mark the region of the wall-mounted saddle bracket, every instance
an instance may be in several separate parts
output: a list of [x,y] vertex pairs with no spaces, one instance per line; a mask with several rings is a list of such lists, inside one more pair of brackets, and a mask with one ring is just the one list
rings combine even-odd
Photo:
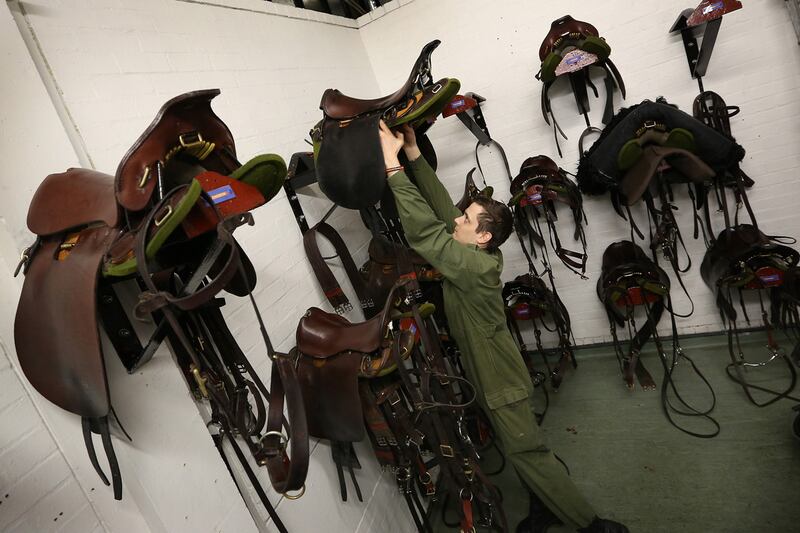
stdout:
[[700,91],[704,91],[702,77],[706,74],[708,66],[720,28],[723,15],[741,8],[743,4],[736,0],[703,0],[697,8],[683,10],[670,29],[670,33],[680,31],[691,76],[698,80]]
[[487,127],[486,122],[480,107],[480,103],[485,101],[485,98],[475,93],[467,92],[464,96],[474,99],[478,104],[474,107],[458,113],[456,115],[461,121],[475,136],[481,145],[486,146],[490,144],[492,140]]

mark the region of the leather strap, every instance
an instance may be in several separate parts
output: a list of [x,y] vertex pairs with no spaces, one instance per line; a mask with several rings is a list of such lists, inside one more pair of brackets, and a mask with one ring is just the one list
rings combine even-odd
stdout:
[[320,252],[317,242],[317,233],[321,234],[332,244],[359,299],[362,309],[366,310],[375,306],[375,302],[368,296],[366,287],[354,261],[342,238],[334,228],[325,222],[320,222],[306,232],[303,237],[303,243],[306,254],[314,272],[315,276],[323,289],[325,295],[338,315],[352,310],[352,305]]

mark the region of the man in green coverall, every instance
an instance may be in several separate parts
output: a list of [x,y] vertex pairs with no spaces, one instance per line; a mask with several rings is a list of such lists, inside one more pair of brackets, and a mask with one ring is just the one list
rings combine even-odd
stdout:
[[[451,333],[459,347],[466,374],[478,392],[477,398],[501,441],[506,455],[527,487],[532,491],[531,515],[518,525],[517,532],[543,532],[553,521],[552,511],[558,519],[582,532],[599,533],[623,533],[629,530],[621,524],[599,518],[569,477],[564,467],[544,443],[534,416],[532,398],[533,387],[525,365],[506,325],[501,278],[504,258],[498,248],[510,235],[513,225],[511,211],[502,203],[486,198],[478,198],[462,212],[455,207],[445,188],[420,153],[413,130],[407,126],[394,133],[381,121],[380,137],[389,185],[393,192],[406,237],[411,247],[443,274],[444,307]],[[416,179],[416,185],[412,184],[398,160],[398,152],[403,148]]]

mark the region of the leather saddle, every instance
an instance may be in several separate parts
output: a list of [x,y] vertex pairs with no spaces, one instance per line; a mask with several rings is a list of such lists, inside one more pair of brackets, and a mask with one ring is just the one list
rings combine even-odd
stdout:
[[[166,336],[179,335],[180,324],[160,324],[147,345],[142,347],[111,286],[115,281],[137,276],[147,288],[136,311],[167,313],[166,305],[176,306],[185,311],[198,309],[222,289],[246,296],[255,284],[255,271],[231,235],[237,225],[250,222],[248,211],[268,201],[285,178],[285,165],[280,157],[269,153],[243,166],[237,162],[233,137],[225,124],[211,111],[210,102],[220,91],[215,89],[187,93],[168,101],[119,164],[115,177],[88,169],[75,168],[46,177],[34,195],[29,208],[27,224],[37,241],[22,254],[25,279],[15,319],[15,341],[22,371],[39,393],[60,407],[82,417],[84,437],[90,459],[104,483],[109,483],[96,458],[91,432],[100,433],[111,469],[115,498],[121,499],[122,484],[110,437],[108,415],[113,414],[99,332],[102,325],[129,372],[142,365]],[[193,272],[184,287],[173,289],[165,279],[187,270]],[[150,276],[153,265],[161,272]]]
[[296,331],[298,376],[308,418],[309,436],[345,442],[359,442],[365,434],[358,389],[358,377],[373,377],[391,369],[394,362],[391,357],[392,343],[397,343],[397,348],[405,352],[406,357],[410,351],[409,341],[413,342],[415,336],[393,332],[389,327],[392,320],[392,311],[397,304],[398,289],[407,283],[402,280],[395,284],[381,312],[365,322],[351,323],[345,318],[314,307],[309,309],[299,323]]
[[[568,268],[583,276],[587,260],[585,236],[583,227],[585,220],[582,195],[578,187],[552,159],[543,155],[526,158],[521,166],[519,173],[512,181],[510,188],[512,197],[509,203],[514,209],[517,227],[521,229],[523,234],[527,234],[532,243],[540,247],[546,247],[545,236],[540,227],[539,219],[544,218],[557,256]],[[558,218],[556,207],[559,202],[568,206],[572,213],[575,226],[573,238],[583,246],[582,254],[562,247],[555,224]]]
[[577,20],[567,15],[552,22],[551,27],[540,46],[539,55],[541,66],[535,77],[543,82],[541,97],[541,108],[543,117],[548,125],[552,124],[557,147],[561,156],[561,150],[558,141],[559,133],[564,139],[568,138],[556,121],[550,102],[549,91],[558,78],[566,74],[569,78],[579,111],[585,116],[588,124],[589,100],[586,86],[591,87],[596,97],[598,93],[588,74],[589,67],[595,66],[603,69],[605,73],[606,102],[602,121],[605,125],[611,120],[613,113],[613,92],[617,88],[625,99],[626,93],[624,82],[617,68],[610,59],[611,48],[592,24]]
[[409,123],[421,138],[430,124],[426,121],[437,116],[459,90],[460,81],[448,77],[435,82],[431,77],[431,55],[440,42],[436,40],[427,44],[422,50],[407,79],[397,91],[385,97],[374,99],[358,99],[343,94],[336,89],[327,89],[323,94],[320,105],[324,118],[311,130],[318,183],[323,193],[335,203],[347,208],[360,209],[372,206],[381,200],[385,184],[385,168],[378,133],[380,120],[384,120],[390,128]]
[[610,323],[612,335],[617,353],[621,354],[621,348],[615,328],[624,326],[628,322],[632,322],[635,307],[644,306],[647,311],[645,324],[637,330],[630,342],[628,353],[622,355],[623,376],[628,388],[634,389],[634,374],[638,377],[640,384],[645,390],[655,388],[655,383],[639,359],[640,352],[643,346],[654,333],[665,308],[670,289],[670,281],[666,272],[650,259],[639,246],[628,240],[624,240],[610,244],[603,253],[601,273],[597,285],[597,295],[605,307]]
[[782,287],[785,277],[800,261],[800,253],[788,246],[781,244],[774,238],[767,236],[754,225],[742,224],[737,226],[723,230],[705,254],[701,267],[701,275],[705,283],[717,294],[717,303],[726,318],[733,320],[737,319],[737,314],[727,294],[730,289],[756,290]]

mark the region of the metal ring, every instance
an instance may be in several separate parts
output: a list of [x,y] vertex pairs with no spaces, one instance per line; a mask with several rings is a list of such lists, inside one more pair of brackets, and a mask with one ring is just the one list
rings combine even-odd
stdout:
[[306,486],[304,483],[298,494],[294,495],[290,495],[287,490],[287,492],[282,493],[283,496],[290,500],[296,500],[302,497],[304,494],[306,490]]
[[[459,498],[463,500],[465,500],[465,498],[463,496],[463,492],[467,489],[463,488],[459,490]],[[470,499],[466,500],[471,502],[473,499],[473,495],[471,491],[469,491],[469,498]]]
[[260,441],[263,445],[263,440],[270,436],[279,436],[281,447],[285,448],[289,440],[281,431],[269,431],[261,437]]

